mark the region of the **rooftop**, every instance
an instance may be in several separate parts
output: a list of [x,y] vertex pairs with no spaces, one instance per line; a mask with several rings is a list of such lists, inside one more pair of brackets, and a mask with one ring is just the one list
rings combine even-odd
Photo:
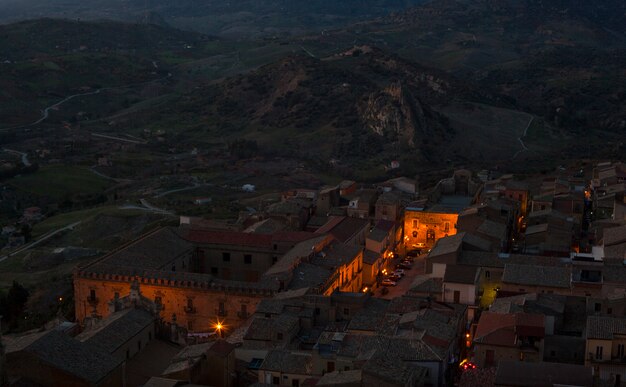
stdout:
[[450,283],[465,284],[475,285],[477,283],[480,271],[480,268],[476,267],[471,267],[459,265],[453,265],[447,264],[444,276],[444,282]]
[[532,286],[541,286],[557,288],[569,288],[571,280],[571,267],[547,266],[512,264],[506,264],[504,270],[502,281],[505,283]]
[[133,308],[114,313],[105,319],[101,321],[101,325],[89,330],[83,332],[75,337],[80,341],[93,348],[112,353],[154,322],[155,319],[153,315],[145,310]]
[[545,337],[545,324],[543,315],[522,313],[511,313],[505,314],[489,312],[483,312],[477,326],[474,337],[474,341],[478,343],[493,345],[514,346],[517,344],[516,336],[524,336]]
[[108,352],[101,349],[85,345],[79,341],[60,332],[53,330],[28,338],[22,337],[16,341],[6,340],[6,354],[18,351],[23,351],[31,353],[43,362],[48,364],[93,384],[97,384],[123,362],[111,356]]
[[276,371],[289,374],[306,375],[311,375],[313,368],[313,359],[311,355],[307,354],[298,354],[282,350],[270,350],[267,354],[263,362],[260,367],[261,370],[270,371]]
[[587,319],[587,324],[586,335],[587,339],[597,339],[612,340],[615,334],[623,335],[626,334],[626,318],[611,317],[605,316],[589,316]]

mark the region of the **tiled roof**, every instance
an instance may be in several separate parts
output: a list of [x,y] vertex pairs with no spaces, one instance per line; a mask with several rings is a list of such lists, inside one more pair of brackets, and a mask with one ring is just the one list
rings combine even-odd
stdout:
[[370,232],[367,236],[367,238],[378,242],[382,242],[388,235],[388,232],[380,229],[375,228],[375,229]]
[[277,332],[284,333],[296,328],[299,324],[299,318],[285,314],[282,314],[275,318],[267,318],[255,317],[248,328],[244,337],[245,340],[249,340],[272,341],[273,333]]
[[344,243],[351,239],[358,233],[369,225],[369,221],[365,219],[361,219],[357,218],[347,217],[341,222],[336,226],[329,231],[332,236],[341,242]]
[[329,232],[346,218],[345,216],[330,216],[329,218],[328,216],[326,223],[324,224],[315,231],[317,233],[327,233]]
[[132,268],[146,270],[158,270],[164,268],[169,271],[168,264],[182,255],[190,252],[192,248],[191,244],[180,237],[173,228],[165,227],[144,235],[141,238],[126,245],[95,262],[89,269],[99,271],[103,270],[108,272],[112,268]]
[[[402,362],[399,362],[394,359],[383,356],[375,356],[366,362],[363,368],[363,386],[375,385],[379,387],[380,381],[373,381],[374,384],[370,384],[367,377],[370,375],[383,380],[393,385],[403,386],[412,385],[421,385],[428,371],[428,368],[413,365]],[[421,383],[415,381],[419,380]]]
[[267,371],[276,371],[289,374],[304,375],[310,375],[313,370],[313,359],[311,354],[297,354],[282,350],[270,350],[267,354],[259,369]]
[[471,267],[459,265],[455,265],[447,264],[444,276],[444,282],[448,283],[467,284],[475,285],[478,279],[480,268],[475,267]]
[[541,286],[559,288],[569,288],[571,281],[571,267],[547,266],[510,264],[506,264],[504,270],[502,281],[505,283],[532,286]]
[[438,294],[442,293],[442,286],[443,282],[441,278],[434,278],[427,276],[416,276],[409,290],[410,293],[431,294]]
[[622,318],[603,316],[589,316],[587,319],[587,324],[586,335],[587,339],[599,339],[612,340],[614,334],[618,334],[622,335],[626,334],[626,318]]
[[202,244],[211,244],[230,245],[256,247],[270,249],[273,241],[272,235],[240,232],[232,231],[193,230],[192,229],[183,234],[183,237],[190,242]]
[[363,249],[362,247],[355,245],[346,245],[342,243],[332,242],[324,251],[324,256],[315,256],[312,261],[313,264],[328,268],[335,268],[351,262],[354,258],[360,254]]
[[92,330],[85,331],[76,337],[76,338],[92,348],[95,348],[112,353],[146,328],[154,323],[154,317],[148,312],[141,309],[128,309],[123,311],[114,313],[100,323],[101,325]]
[[362,370],[350,370],[346,371],[336,371],[324,374],[321,379],[317,382],[316,386],[322,386],[326,385],[331,386],[335,386],[339,385],[343,387],[349,386],[360,387],[362,378]]
[[626,243],[626,226],[621,226],[619,227],[614,227],[605,229],[603,239],[605,248],[607,246],[618,244]]
[[381,254],[369,250],[365,250],[364,252],[363,261],[364,264],[373,264],[378,260],[381,258]]
[[543,223],[545,224],[541,224],[530,226],[526,229],[525,233],[526,235],[530,235],[538,233],[547,232],[548,228],[548,223]]
[[545,333],[545,316],[537,314],[517,313],[505,314],[489,312],[483,312],[478,323],[474,337],[475,342],[486,344],[508,346],[514,346],[516,343],[516,335],[529,336],[544,337]]
[[9,353],[16,351],[24,351],[32,354],[42,361],[79,378],[87,381],[91,384],[97,384],[123,362],[114,358],[106,351],[88,346],[75,339],[70,337],[63,333],[53,330],[41,335],[37,339],[22,347],[14,347],[7,345],[6,352]]
[[368,300],[365,307],[362,309],[352,317],[348,325],[348,331],[377,331],[381,326],[385,320],[385,315],[387,308],[389,305],[389,301],[385,300],[372,298]]
[[478,227],[477,232],[505,241],[507,237],[506,232],[507,234],[507,229],[506,225],[489,220],[486,220]]
[[332,271],[330,269],[309,263],[302,263],[294,269],[292,278],[288,285],[288,289],[292,290],[313,287],[317,287],[323,285],[326,281],[332,275]]
[[378,229],[386,231],[391,231],[396,225],[395,221],[385,220],[381,219],[376,222],[375,229]]

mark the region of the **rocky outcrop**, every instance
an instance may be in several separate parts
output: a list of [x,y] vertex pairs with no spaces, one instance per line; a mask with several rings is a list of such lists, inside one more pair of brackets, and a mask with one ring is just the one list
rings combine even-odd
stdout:
[[420,137],[427,134],[431,129],[424,107],[418,99],[414,97],[410,91],[405,87],[401,83],[397,82],[382,90],[370,94],[367,100],[360,109],[363,122],[370,130],[379,135],[393,141],[400,141],[406,144],[410,147],[415,147],[416,141],[416,137]]

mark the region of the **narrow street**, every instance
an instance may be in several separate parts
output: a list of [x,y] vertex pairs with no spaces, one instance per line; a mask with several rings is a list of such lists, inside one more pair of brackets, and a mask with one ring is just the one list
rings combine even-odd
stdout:
[[[388,299],[392,299],[404,295],[411,287],[411,285],[417,276],[424,275],[425,271],[425,259],[426,255],[422,255],[414,258],[412,268],[408,270],[404,270],[405,276],[398,281],[396,286],[388,286],[386,287],[382,286],[374,292],[374,296],[379,298]],[[387,267],[387,272],[393,272],[397,264],[401,262],[404,257],[399,257],[390,261]],[[387,293],[383,295],[384,289],[388,289]]]

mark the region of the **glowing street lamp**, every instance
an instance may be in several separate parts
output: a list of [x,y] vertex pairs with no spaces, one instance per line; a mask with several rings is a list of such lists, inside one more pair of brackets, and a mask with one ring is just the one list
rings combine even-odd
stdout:
[[213,324],[213,327],[220,337],[221,338],[225,337],[224,336],[224,332],[226,329],[226,325],[221,321],[217,320],[217,322]]

